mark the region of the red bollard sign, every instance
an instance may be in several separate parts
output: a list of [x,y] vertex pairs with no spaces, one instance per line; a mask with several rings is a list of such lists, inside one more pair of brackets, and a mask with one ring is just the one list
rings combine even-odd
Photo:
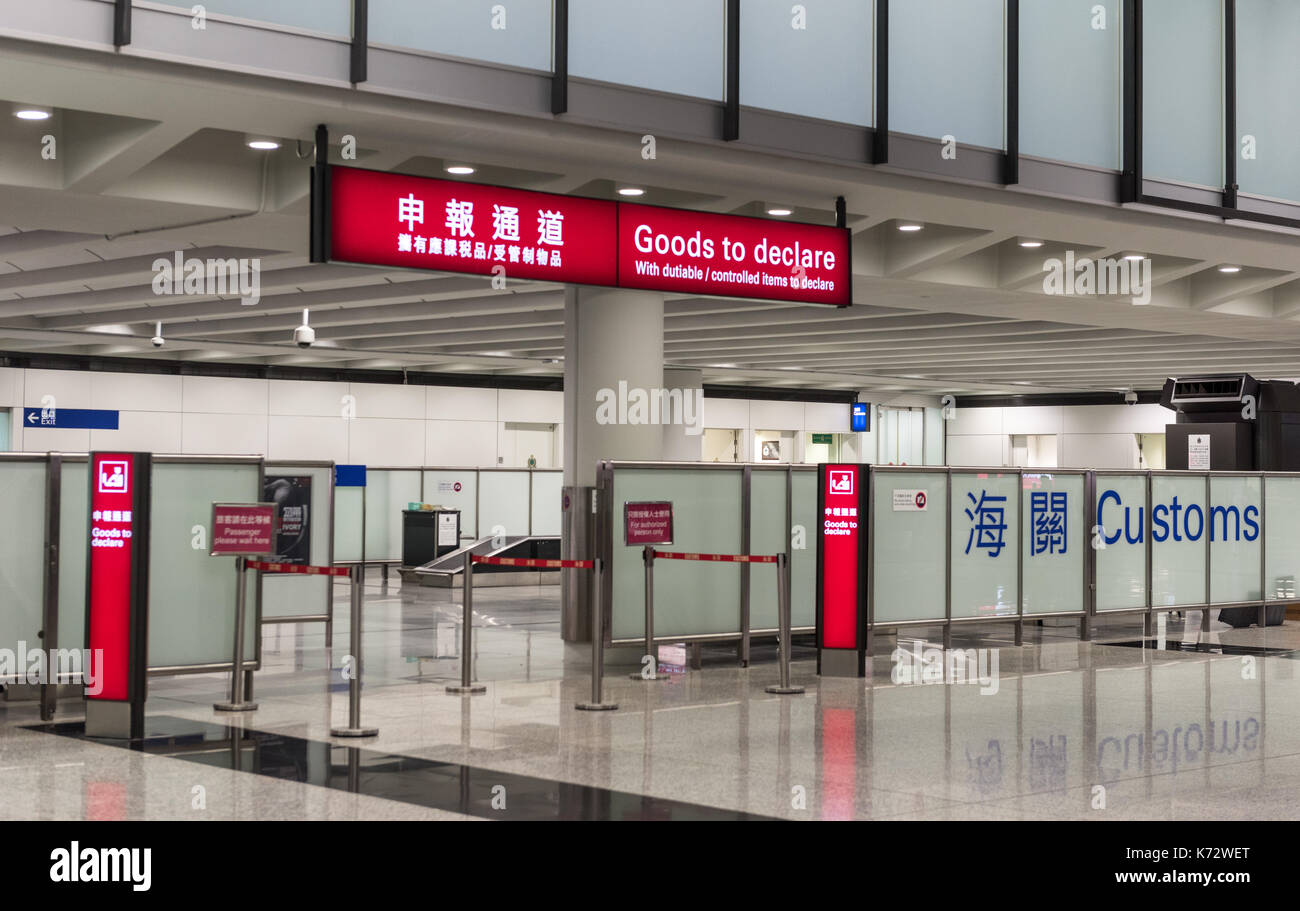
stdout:
[[632,546],[673,544],[673,526],[672,503],[667,501],[660,502],[626,502],[624,511],[625,515],[625,545]]
[[819,652],[819,673],[830,676],[863,676],[865,672],[866,637],[864,632],[865,572],[865,551],[868,498],[864,487],[868,474],[862,465],[824,464],[819,467],[818,517],[819,521],[817,583],[817,636]]
[[275,553],[275,541],[276,527],[275,521],[276,505],[271,503],[237,504],[213,503],[210,556],[250,556],[271,554]]

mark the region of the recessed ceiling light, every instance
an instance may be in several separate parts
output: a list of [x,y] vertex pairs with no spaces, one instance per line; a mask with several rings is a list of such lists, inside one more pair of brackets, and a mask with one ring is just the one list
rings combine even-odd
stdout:
[[1147,258],[1144,253],[1131,253],[1124,255],[1123,259],[1130,261],[1141,261]]
[[645,190],[639,187],[625,186],[617,189],[618,194],[627,197],[639,197],[645,194]]
[[1039,248],[1044,245],[1042,241],[1034,240],[1020,240],[1019,245],[1023,248]]
[[466,165],[448,165],[445,169],[447,173],[460,176],[465,176],[475,174],[476,168]]
[[916,232],[922,230],[923,226],[919,224],[911,223],[898,224],[898,230],[902,232]]
[[266,138],[251,138],[247,140],[247,146],[251,149],[262,151],[268,151],[278,149],[280,145],[279,141]]
[[778,217],[786,217],[794,213],[791,208],[783,206],[772,206],[766,210],[768,215]]
[[15,116],[20,119],[34,121],[41,121],[49,119],[52,115],[51,111],[47,109],[30,106],[23,106],[15,110]]
[[1219,272],[1229,274],[1236,273],[1241,271],[1241,267],[1232,265],[1219,266]]

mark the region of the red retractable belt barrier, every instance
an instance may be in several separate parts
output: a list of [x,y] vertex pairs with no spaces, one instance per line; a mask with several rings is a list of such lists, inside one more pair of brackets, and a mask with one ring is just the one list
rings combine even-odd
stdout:
[[737,555],[679,552],[672,552],[653,550],[654,559],[672,559],[702,561],[748,563],[775,563],[778,558],[774,555]]
[[519,558],[488,557],[473,555],[470,560],[474,563],[480,563],[492,565],[517,566],[539,568],[571,568],[594,569],[594,560],[564,560]]
[[351,571],[350,567],[323,567],[247,560],[246,568],[273,573],[288,573],[318,575],[340,576],[345,577],[350,575]]

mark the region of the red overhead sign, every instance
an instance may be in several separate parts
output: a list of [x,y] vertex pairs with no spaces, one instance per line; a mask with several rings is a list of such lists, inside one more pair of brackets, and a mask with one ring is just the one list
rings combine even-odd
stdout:
[[329,260],[380,266],[487,275],[502,271],[509,278],[673,292],[848,306],[851,302],[850,236],[847,229],[633,204],[336,166],[328,175],[327,231]]
[[275,553],[275,521],[276,505],[272,503],[244,504],[227,504],[213,503],[211,556],[242,555],[266,555]]

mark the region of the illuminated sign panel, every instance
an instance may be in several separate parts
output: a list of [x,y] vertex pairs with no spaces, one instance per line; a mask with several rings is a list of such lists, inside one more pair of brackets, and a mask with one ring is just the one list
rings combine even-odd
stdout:
[[860,544],[866,519],[861,487],[866,475],[859,465],[822,465],[822,488],[820,497],[819,586],[821,598],[819,647],[826,649],[859,649],[859,602]]

